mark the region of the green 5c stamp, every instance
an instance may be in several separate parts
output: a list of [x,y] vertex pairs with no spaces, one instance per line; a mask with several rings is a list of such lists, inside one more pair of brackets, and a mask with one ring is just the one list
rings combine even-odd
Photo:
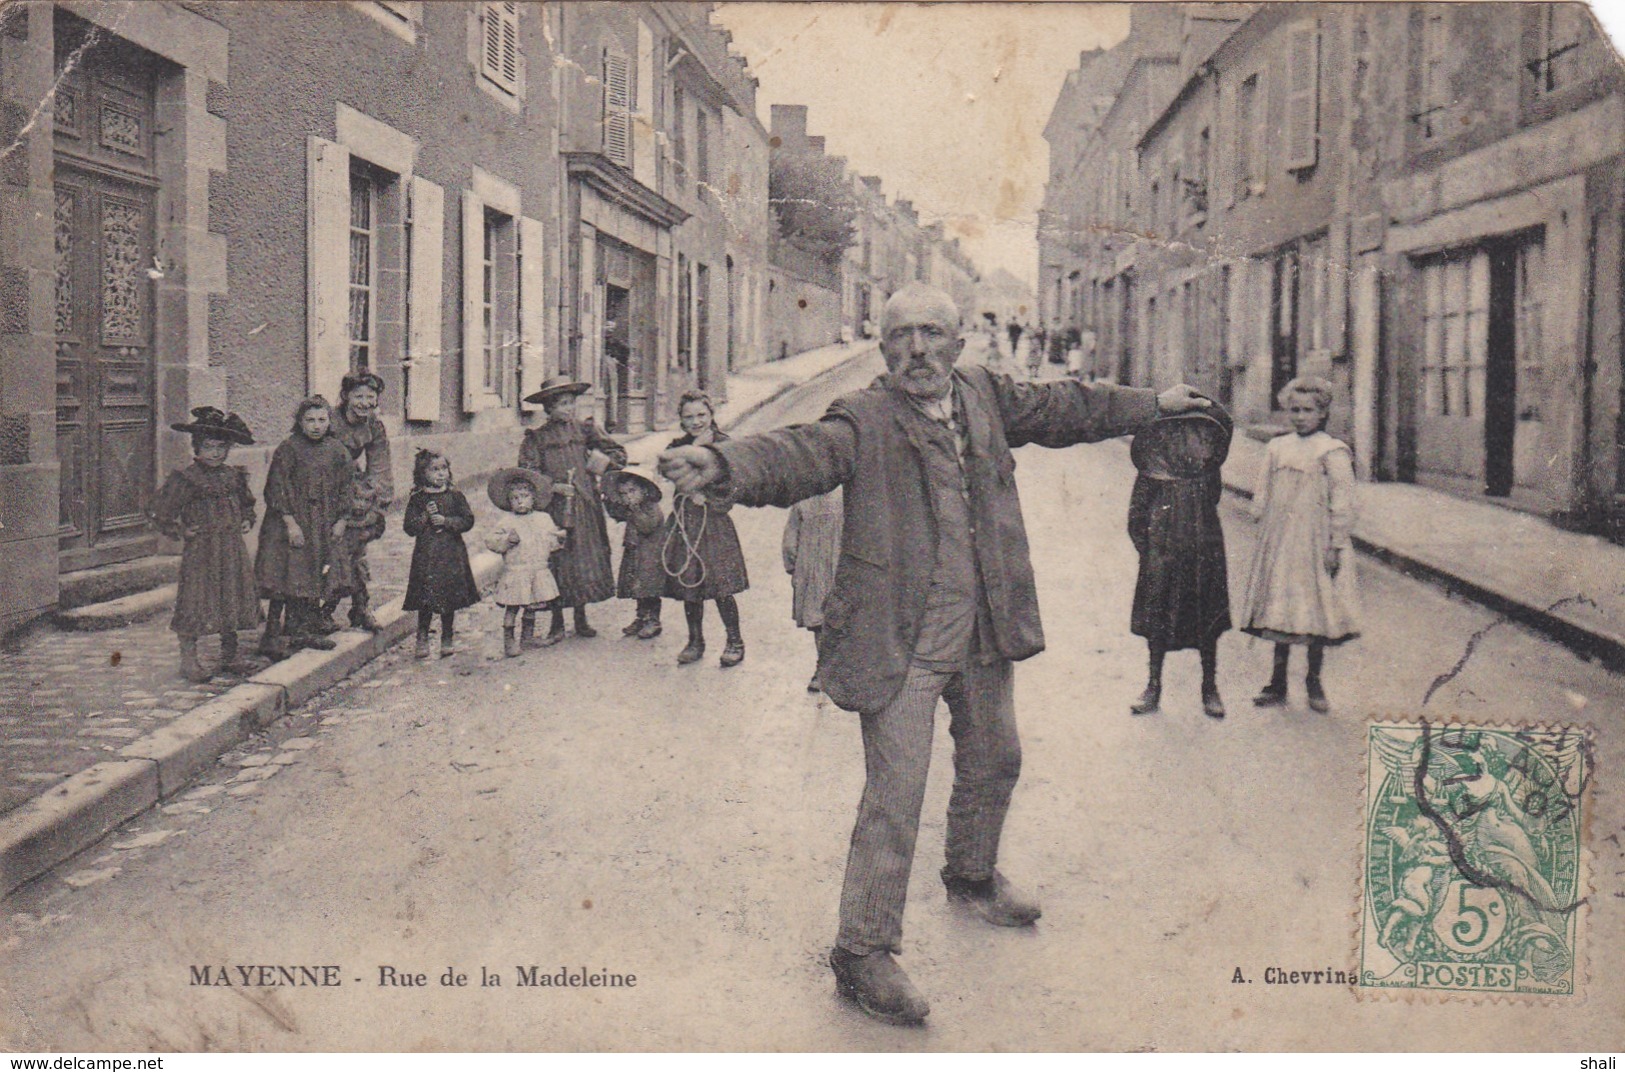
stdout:
[[1575,993],[1587,884],[1583,840],[1593,750],[1586,730],[1570,727],[1504,727],[1394,722],[1369,725],[1359,983],[1367,989],[1566,997]]

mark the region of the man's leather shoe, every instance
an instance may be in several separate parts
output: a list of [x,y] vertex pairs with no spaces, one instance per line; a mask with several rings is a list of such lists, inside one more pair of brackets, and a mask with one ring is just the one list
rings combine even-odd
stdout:
[[831,950],[829,962],[836,979],[837,992],[844,998],[853,1002],[868,1016],[889,1024],[907,1026],[922,1024],[929,1014],[929,1006],[889,952],[884,950],[862,955],[837,947]]
[[995,870],[991,878],[977,881],[950,875],[945,869],[942,875],[950,902],[971,909],[989,923],[997,926],[1014,927],[1030,925],[1041,917],[1041,908],[1036,902],[1025,896]]

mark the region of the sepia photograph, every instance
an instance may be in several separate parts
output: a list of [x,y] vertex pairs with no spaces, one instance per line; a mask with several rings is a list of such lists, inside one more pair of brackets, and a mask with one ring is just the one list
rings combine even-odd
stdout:
[[1619,1054],[1625,1042],[1625,354],[1625,64],[1584,2],[497,2],[481,0],[0,0],[0,1050],[16,1054],[962,1052]]

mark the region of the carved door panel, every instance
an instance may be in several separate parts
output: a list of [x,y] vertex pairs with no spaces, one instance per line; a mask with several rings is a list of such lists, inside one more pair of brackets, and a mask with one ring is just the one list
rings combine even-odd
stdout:
[[[138,556],[151,550],[150,528],[145,517],[154,482],[154,376],[152,283],[146,271],[154,262],[153,106],[150,69],[143,54],[120,42],[109,41],[78,52],[80,62],[68,66],[56,102],[56,151],[54,183],[55,308],[58,449],[61,466],[61,568],[67,570]],[[77,48],[72,32],[59,36],[59,49]]]

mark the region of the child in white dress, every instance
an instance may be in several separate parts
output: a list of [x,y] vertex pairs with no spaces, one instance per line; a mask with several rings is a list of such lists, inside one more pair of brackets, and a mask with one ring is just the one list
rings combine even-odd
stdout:
[[1332,385],[1316,377],[1303,377],[1286,384],[1279,397],[1295,430],[1271,440],[1253,502],[1253,512],[1260,521],[1259,539],[1241,608],[1241,629],[1275,642],[1272,678],[1253,702],[1259,707],[1277,707],[1286,704],[1288,663],[1291,645],[1307,646],[1306,690],[1310,708],[1320,713],[1330,709],[1321,678],[1325,648],[1358,637],[1360,613],[1352,546],[1356,490],[1350,447],[1324,431],[1332,398]]
[[[487,548],[504,556],[502,571],[496,583],[494,601],[504,608],[504,656],[519,656],[522,647],[539,646],[534,639],[536,613],[557,599],[560,593],[548,559],[563,544],[565,533],[544,510],[553,495],[552,481],[547,475],[531,470],[512,468],[499,471],[489,481],[488,493],[493,504],[511,515],[486,537]],[[515,621],[522,616],[521,634],[515,637]]]

